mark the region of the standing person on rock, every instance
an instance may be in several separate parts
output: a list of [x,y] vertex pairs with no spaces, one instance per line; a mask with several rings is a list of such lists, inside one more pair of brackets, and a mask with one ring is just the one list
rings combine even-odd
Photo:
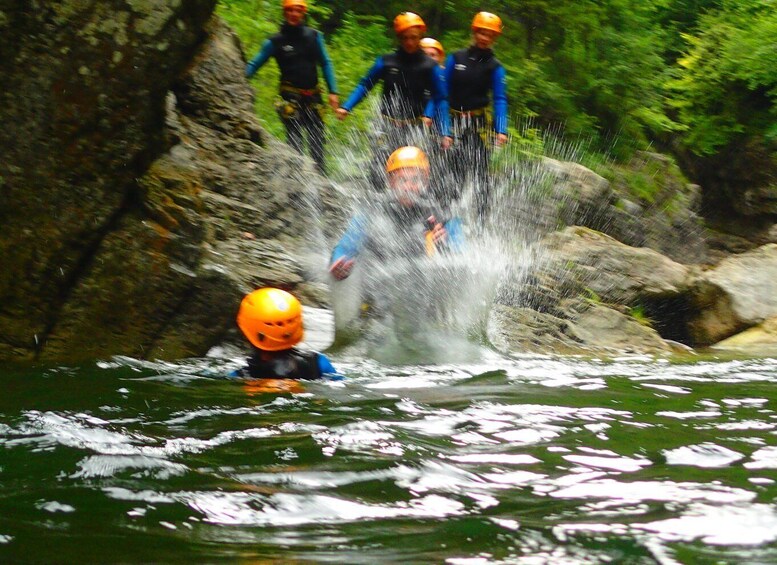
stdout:
[[444,67],[445,61],[445,53],[442,44],[436,39],[429,37],[425,37],[421,40],[420,45],[424,52],[438,63],[442,67]]
[[[346,101],[336,112],[338,118],[344,121],[356,105],[360,103],[377,84],[382,82],[383,87],[380,110],[382,118],[379,128],[384,134],[375,150],[373,169],[373,183],[377,188],[386,184],[381,172],[387,157],[398,147],[410,145],[423,145],[426,137],[425,129],[435,124],[442,148],[447,148],[453,143],[450,134],[447,90],[442,70],[419,46],[426,30],[426,25],[420,16],[411,12],[403,12],[394,18],[393,27],[399,42],[399,48],[394,52],[380,56],[355,88]],[[434,110],[434,115],[426,113],[428,109]]]
[[246,66],[246,76],[250,78],[273,56],[276,60],[281,73],[280,100],[275,104],[286,130],[288,144],[303,154],[304,142],[304,132],[307,132],[310,151],[319,171],[325,174],[324,151],[324,124],[323,119],[324,107],[318,81],[317,67],[320,66],[329,91],[328,102],[333,111],[339,108],[339,100],[333,66],[325,47],[322,34],[304,24],[307,11],[306,0],[283,0],[282,6],[285,21],[278,33],[265,41],[260,51]]
[[[506,89],[506,70],[495,57],[492,48],[503,29],[501,19],[493,13],[480,12],[475,15],[472,24],[473,41],[470,47],[455,52],[446,59],[445,74],[448,86],[452,128],[457,143],[455,155],[451,156],[451,165],[457,179],[449,188],[458,188],[468,176],[476,183],[475,202],[479,216],[484,217],[489,207],[491,185],[488,169],[492,146],[502,146],[507,142],[508,108]],[[490,93],[493,100],[493,119],[489,112]],[[449,197],[458,198],[459,194],[452,193]]]

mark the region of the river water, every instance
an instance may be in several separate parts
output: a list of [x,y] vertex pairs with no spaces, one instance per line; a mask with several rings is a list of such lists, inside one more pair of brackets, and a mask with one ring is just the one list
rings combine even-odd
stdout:
[[0,400],[0,562],[86,562],[417,563],[479,564],[484,563],[777,563],[777,419],[774,390],[777,370],[776,359],[726,360],[712,357],[675,361],[635,358],[608,360],[543,357],[504,357],[488,351],[474,364],[393,366],[333,354],[333,362],[349,377],[343,382],[308,382],[300,393],[269,393],[221,376],[240,360],[225,354],[171,364],[118,358],[75,367],[5,367],[0,369],[4,390]]

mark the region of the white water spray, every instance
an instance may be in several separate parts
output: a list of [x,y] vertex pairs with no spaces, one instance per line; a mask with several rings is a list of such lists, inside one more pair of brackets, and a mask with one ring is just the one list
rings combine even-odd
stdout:
[[[334,176],[352,199],[354,212],[375,221],[370,221],[371,240],[382,243],[379,252],[367,250],[359,256],[356,267],[348,279],[331,283],[338,343],[348,343],[360,353],[391,364],[476,361],[485,342],[488,313],[499,296],[514,303],[516,291],[545,258],[536,245],[543,235],[554,228],[552,211],[546,210],[543,191],[552,175],[540,156],[526,151],[526,145],[513,139],[505,146],[486,153],[457,145],[447,153],[440,149],[434,131],[415,124],[398,127],[379,115],[378,101],[374,99],[366,132],[352,128],[348,141],[333,154]],[[421,251],[424,237],[418,226],[384,222],[387,195],[384,163],[389,154],[401,145],[415,145],[425,150],[432,164],[431,206],[442,219],[456,217],[462,220],[467,243],[461,252],[427,257]],[[544,153],[572,161],[578,151],[552,136],[542,140]],[[397,251],[415,240],[418,253]],[[524,140],[529,130],[537,137],[537,131],[525,125],[519,137]],[[488,193],[488,206],[480,205],[484,193]],[[453,201],[444,197],[452,192],[458,196]],[[479,169],[490,174],[469,174]]]

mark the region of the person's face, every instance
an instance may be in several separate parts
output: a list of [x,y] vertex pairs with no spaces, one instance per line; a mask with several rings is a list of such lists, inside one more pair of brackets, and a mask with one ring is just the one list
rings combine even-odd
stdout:
[[419,48],[423,33],[421,28],[417,26],[409,28],[398,35],[398,39],[402,49],[408,53],[415,53]]
[[499,35],[494,31],[482,28],[475,28],[473,31],[473,38],[476,46],[481,49],[490,49],[493,45]]
[[423,47],[423,51],[440,65],[444,64],[443,63],[443,57],[441,53],[437,49],[433,47]]
[[300,6],[292,6],[284,9],[284,15],[285,19],[288,24],[293,26],[297,26],[301,24],[304,18],[305,14],[305,10]]
[[392,193],[398,202],[404,206],[411,206],[417,202],[426,190],[428,182],[428,172],[422,169],[412,167],[410,168],[403,168],[389,173],[389,182]]

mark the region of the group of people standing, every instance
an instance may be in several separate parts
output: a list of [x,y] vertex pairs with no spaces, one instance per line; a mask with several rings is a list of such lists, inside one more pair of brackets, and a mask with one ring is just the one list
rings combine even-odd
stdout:
[[280,96],[277,109],[286,129],[288,142],[298,151],[303,152],[305,131],[311,155],[320,171],[324,173],[324,103],[317,75],[320,66],[329,94],[327,102],[339,120],[344,120],[378,83],[383,83],[379,122],[376,127],[382,134],[380,142],[376,144],[375,161],[383,165],[393,151],[402,146],[422,146],[433,162],[431,169],[453,173],[453,177],[437,185],[438,196],[446,200],[456,199],[461,182],[468,177],[477,182],[476,200],[479,207],[486,207],[489,192],[488,169],[491,147],[506,144],[508,119],[505,68],[495,57],[492,48],[502,31],[502,20],[491,12],[478,12],[472,22],[472,45],[446,56],[443,47],[436,39],[424,36],[428,29],[419,14],[404,12],[396,16],[393,26],[399,45],[394,52],[380,56],[341,105],[334,70],[321,33],[304,24],[308,6],[306,0],[282,0],[284,21],[279,32],[264,42],[260,51],[246,66],[246,76],[251,77],[273,56],[280,67]]

